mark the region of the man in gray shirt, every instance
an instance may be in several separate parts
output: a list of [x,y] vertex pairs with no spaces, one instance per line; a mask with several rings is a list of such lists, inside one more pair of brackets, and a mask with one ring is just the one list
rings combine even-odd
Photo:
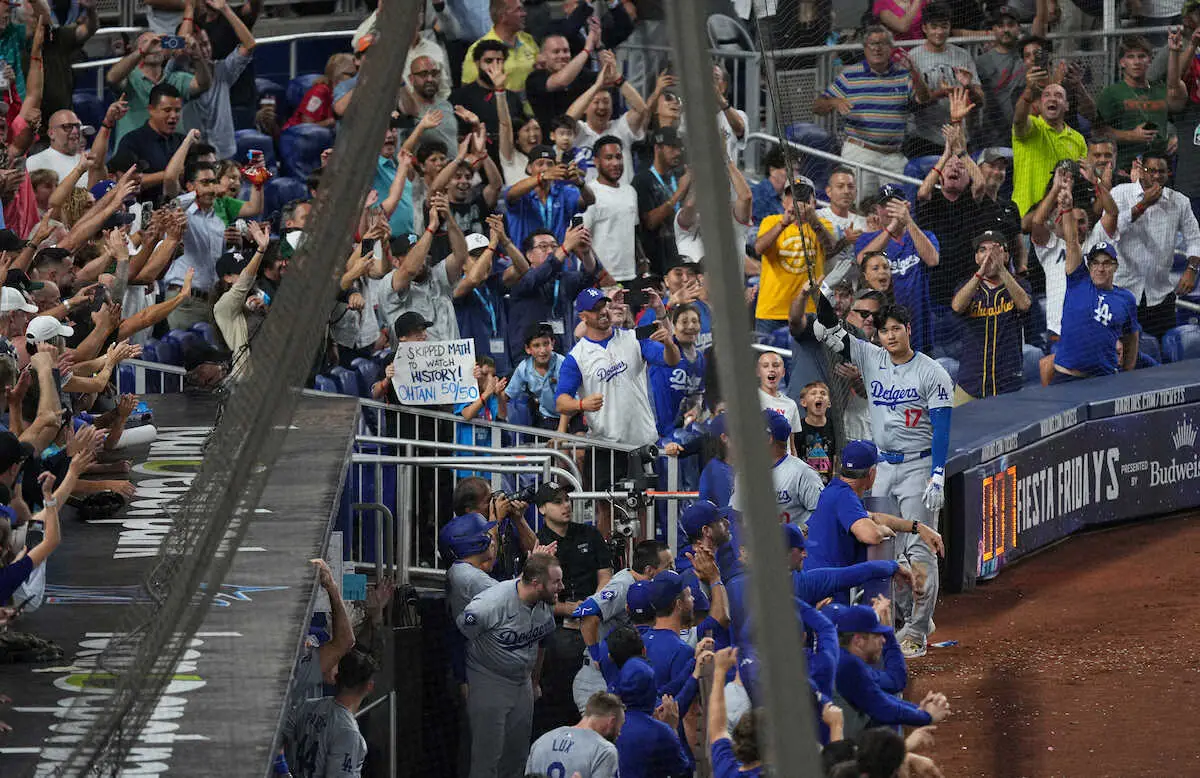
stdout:
[[[200,55],[209,61],[213,74],[210,88],[185,104],[182,115],[186,129],[200,129],[207,142],[215,148],[219,159],[234,158],[237,150],[230,92],[233,85],[253,60],[252,53],[257,44],[253,34],[246,26],[240,15],[229,7],[226,0],[207,0],[209,6],[226,19],[238,38],[240,44],[219,62],[212,62],[212,45],[206,32],[200,28],[196,33]],[[239,160],[243,165],[247,160]]]
[[472,736],[470,778],[521,778],[531,735],[533,704],[537,691],[544,642],[555,630],[553,607],[563,586],[562,569],[554,557],[541,552],[529,555],[520,579],[497,584],[477,595],[457,618],[457,625],[467,639],[466,666],[470,692],[467,703],[468,718]]
[[[497,583],[490,573],[496,558],[496,544],[489,533],[498,522],[489,521],[479,513],[469,513],[451,519],[439,533],[439,547],[443,555],[453,560],[447,574],[447,601],[452,621],[457,622],[458,618],[476,596]],[[452,668],[466,699],[467,695],[465,667],[462,653],[457,649],[463,645],[460,632],[451,637],[458,645],[452,648]]]
[[963,48],[946,43],[951,29],[951,10],[942,2],[934,2],[925,7],[922,18],[922,28],[927,42],[911,51],[910,58],[913,65],[921,74],[931,93],[931,102],[915,107],[910,118],[904,153],[910,159],[923,156],[940,155],[944,147],[944,140],[941,133],[942,126],[950,122],[949,97],[954,88],[967,88],[971,99],[977,105],[985,104],[984,95],[974,63],[969,53]]
[[194,200],[185,210],[188,226],[183,239],[184,251],[169,267],[164,279],[167,286],[166,299],[172,299],[181,293],[184,279],[189,269],[194,269],[195,273],[189,298],[167,316],[170,329],[188,329],[194,324],[202,321],[214,323],[213,307],[215,302],[214,295],[217,282],[216,265],[225,248],[225,225],[213,207],[220,186],[212,163],[197,162],[188,171],[187,191],[194,194]]
[[366,742],[359,730],[356,715],[364,699],[374,688],[373,676],[379,668],[377,661],[366,652],[352,651],[339,661],[335,696],[306,701],[292,710],[285,724],[283,734],[285,755],[295,778],[328,778],[332,776],[360,778],[367,751]]
[[619,697],[606,692],[598,692],[589,699],[582,719],[577,725],[560,727],[544,734],[532,745],[525,769],[526,774],[544,774],[550,776],[578,776],[582,778],[616,778],[618,766],[618,753],[614,744],[624,722],[624,706]]
[[1000,8],[993,17],[992,28],[994,43],[990,50],[979,55],[975,61],[978,77],[987,97],[983,107],[983,120],[981,130],[980,145],[984,147],[1004,146],[1011,147],[1011,127],[1016,100],[1025,85],[1025,66],[1017,43],[1021,33],[1018,21],[1013,11],[1006,6]]

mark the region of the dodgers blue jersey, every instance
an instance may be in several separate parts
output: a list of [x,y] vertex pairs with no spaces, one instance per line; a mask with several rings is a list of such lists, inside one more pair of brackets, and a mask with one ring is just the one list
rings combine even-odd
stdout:
[[723,508],[728,506],[733,492],[734,470],[730,464],[714,456],[705,466],[700,476],[699,485],[699,499],[711,501],[719,507]]
[[[885,249],[891,268],[891,278],[895,302],[908,308],[912,316],[912,327],[911,346],[917,352],[933,344],[933,316],[931,307],[928,269],[918,254],[912,239],[906,230],[901,241],[890,239]],[[865,233],[858,238],[855,244],[856,255],[878,235],[880,231]],[[922,230],[935,249],[940,250],[938,239],[932,232]]]
[[805,565],[806,569],[845,567],[866,560],[866,547],[851,534],[850,527],[857,521],[869,515],[860,498],[842,478],[833,478],[821,493],[816,509],[810,517],[808,524],[808,538],[814,545],[808,549]]
[[742,770],[742,765],[737,759],[733,752],[732,741],[726,737],[712,743],[711,747],[712,761],[712,772],[713,778],[759,778],[763,775],[761,766],[746,770]]
[[1130,291],[1117,287],[1107,290],[1098,289],[1092,281],[1085,263],[1081,263],[1067,278],[1067,289],[1064,302],[1060,338],[1054,362],[1065,368],[1084,372],[1094,376],[1115,374],[1119,370],[1116,355],[1116,342],[1123,335],[1140,332],[1141,328],[1137,320],[1137,303]]
[[650,362],[648,369],[649,388],[655,415],[657,431],[660,437],[669,436],[674,429],[681,405],[687,397],[702,394],[704,390],[705,356],[698,350],[694,360],[688,360],[685,354],[678,364],[672,367],[662,362]]

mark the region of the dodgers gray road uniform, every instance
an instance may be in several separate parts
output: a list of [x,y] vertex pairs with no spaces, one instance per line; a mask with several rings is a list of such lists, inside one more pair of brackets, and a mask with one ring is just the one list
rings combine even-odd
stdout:
[[359,778],[367,752],[366,742],[359,730],[354,715],[330,696],[318,699],[305,701],[292,710],[285,725],[284,734],[286,758],[295,778]]
[[[616,573],[600,591],[588,598],[578,607],[573,615],[578,618],[589,615],[600,616],[599,638],[603,640],[614,630],[621,626],[629,625],[631,621],[626,605],[627,591],[636,580],[631,570],[627,568]],[[607,685],[600,670],[585,652],[585,662],[574,678],[572,692],[574,701],[582,716],[588,700],[595,692],[607,691]]]
[[577,772],[584,778],[616,778],[618,766],[618,753],[615,746],[592,729],[564,726],[544,734],[533,744],[525,768],[526,774],[544,774],[553,778],[570,778]]
[[[777,496],[777,501],[779,508],[779,519],[781,523],[793,523],[805,530],[810,516],[815,509],[824,485],[818,473],[803,460],[790,454],[786,454],[773,465],[772,477]],[[739,482],[735,477],[735,486],[730,502],[731,508],[742,511]]]
[[468,640],[466,658],[469,691],[467,707],[472,739],[470,778],[521,778],[531,733],[533,706],[532,674],[541,644],[555,629],[552,605],[542,602],[528,606],[518,597],[518,580],[497,584],[477,595],[457,618],[458,627]]
[[[922,499],[933,468],[945,465],[930,457],[934,447],[934,426],[930,410],[953,407],[953,383],[947,371],[935,360],[919,351],[905,364],[895,365],[886,350],[851,336],[849,340],[851,360],[861,370],[868,395],[873,439],[885,460],[879,464],[872,496],[892,498],[899,507],[901,517],[909,521],[916,520],[937,530],[939,512],[928,509]],[[928,574],[924,594],[914,602],[910,588],[905,587],[896,593],[900,613],[911,613],[897,639],[913,636],[922,641],[928,635],[938,592],[938,564],[936,554],[914,532],[897,535],[898,559],[916,569],[922,565]]]
[[490,588],[498,582],[487,573],[466,562],[456,561],[451,565],[447,574],[447,601],[450,611],[451,618],[456,621],[467,606],[478,594]]

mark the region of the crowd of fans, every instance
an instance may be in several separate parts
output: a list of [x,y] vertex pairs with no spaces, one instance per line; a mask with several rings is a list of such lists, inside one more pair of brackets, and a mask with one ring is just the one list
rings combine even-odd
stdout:
[[[529,502],[493,495],[486,481],[461,471],[440,547],[452,560],[449,582],[471,775],[673,775],[709,760],[721,776],[759,770],[754,662],[732,458],[716,376],[704,267],[733,261],[744,271],[747,308],[737,322],[779,349],[760,354],[755,370],[785,533],[796,583],[796,615],[808,632],[814,709],[831,774],[933,774],[926,729],[903,739],[881,727],[930,725],[949,714],[944,696],[904,703],[905,661],[925,654],[936,592],[942,420],[934,421],[932,523],[862,510],[884,450],[860,344],[830,359],[832,326],[903,361],[919,354],[954,361],[953,405],[1021,390],[1028,346],[1037,348],[1042,383],[1089,379],[1154,364],[1141,346],[1176,327],[1176,298],[1193,292],[1199,267],[1200,148],[1200,1],[1188,0],[1162,50],[1136,35],[1123,39],[1116,80],[1051,58],[1056,4],[990,7],[990,46],[976,57],[948,42],[961,10],[935,1],[877,2],[861,48],[812,104],[816,114],[837,116],[845,161],[899,174],[921,159],[928,174],[915,189],[842,165],[807,178],[808,165],[775,148],[753,184],[740,164],[751,119],[731,101],[734,80],[719,63],[711,71],[723,146],[689,150],[678,81],[664,53],[643,49],[618,61],[621,44],[665,44],[661,3],[567,0],[560,15],[523,0],[430,2],[412,41],[393,41],[371,15],[293,107],[254,91],[255,2],[154,1],[149,26],[105,75],[114,98],[93,128],[72,111],[72,59],[98,27],[93,4],[26,3],[0,6],[3,95],[0,381],[8,393],[7,431],[0,433],[0,603],[12,603],[59,540],[58,500],[102,512],[133,496],[125,462],[97,461],[146,410],[112,389],[121,362],[170,341],[198,386],[251,378],[253,343],[307,230],[331,147],[306,171],[274,163],[297,126],[331,139],[356,94],[358,68],[377,46],[409,45],[403,81],[344,265],[326,346],[314,363],[315,382],[340,369],[365,396],[396,402],[391,354],[404,341],[473,339],[480,398],[449,409],[461,416],[460,442],[488,445],[486,422],[507,421],[624,445],[658,444],[702,499],[683,514],[690,545],[674,560],[658,540],[638,544],[627,567],[610,553],[611,518],[598,511],[596,529],[571,522],[566,490],[546,483]],[[351,714],[370,690],[373,666],[334,607],[334,636],[307,670],[337,681],[336,702],[296,708],[287,728],[296,775],[314,775],[316,753],[358,768],[367,753]],[[687,159],[704,153],[725,168],[740,250],[706,250]],[[896,562],[863,562],[866,548],[897,532],[925,550]],[[851,606],[850,589],[894,575],[908,596],[902,608],[879,596]],[[299,180],[299,197],[273,204],[266,191],[280,173]],[[593,467],[590,488],[605,489],[623,474]],[[820,566],[803,563],[811,532],[821,532]],[[705,710],[695,694],[699,679],[714,682]],[[266,146],[239,153],[244,130]],[[924,39],[915,49],[896,49],[894,38]]]

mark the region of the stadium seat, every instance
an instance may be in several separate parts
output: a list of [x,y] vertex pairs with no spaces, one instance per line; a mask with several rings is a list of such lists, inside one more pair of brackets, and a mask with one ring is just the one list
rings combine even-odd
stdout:
[[1186,359],[1195,359],[1200,358],[1200,325],[1189,325],[1176,326],[1166,332],[1162,340],[1162,355],[1166,362],[1176,362]]
[[268,181],[264,189],[264,216],[268,219],[273,219],[287,203],[293,200],[306,200],[310,199],[307,186],[302,180],[288,177],[277,177]]
[[182,352],[179,344],[172,340],[165,338],[156,344],[157,361],[164,364],[182,366],[183,362],[182,357]]
[[376,363],[369,359],[361,358],[356,358],[351,363],[352,368],[359,373],[360,381],[360,387],[363,397],[369,397],[371,388],[379,379],[381,372],[379,367]]
[[98,129],[102,123],[107,110],[107,105],[103,98],[97,95],[94,90],[76,90],[72,96],[72,108],[83,125],[89,125]]
[[339,388],[337,382],[333,379],[325,375],[317,375],[315,378],[315,387],[317,391],[332,393],[339,393]]
[[1041,349],[1026,343],[1023,348],[1023,379],[1026,384],[1035,384],[1040,383],[1039,362],[1045,356]]
[[158,353],[159,342],[152,339],[143,345],[141,360],[145,361],[152,362],[161,362]]
[[311,73],[309,74],[301,74],[291,79],[288,83],[285,91],[287,102],[294,112],[295,108],[300,106],[301,101],[307,92],[322,75],[319,73]]
[[190,331],[197,333],[202,338],[211,345],[216,346],[220,346],[220,337],[215,327],[211,323],[205,322],[198,322],[191,327]]
[[274,173],[278,167],[278,161],[275,151],[274,141],[270,136],[253,129],[244,129],[235,131],[235,136],[237,147],[237,154],[236,161],[240,164],[245,164],[248,160],[250,150],[259,150],[263,152],[266,167]]
[[1139,337],[1139,353],[1148,355],[1158,362],[1162,362],[1162,355],[1159,342],[1154,336],[1142,331]]
[[304,180],[314,171],[320,167],[320,158],[323,151],[333,145],[333,132],[328,128],[313,124],[300,124],[289,128],[281,134],[279,144],[280,157],[287,175]]
[[183,330],[171,330],[162,340],[174,343],[182,353],[186,351],[188,347],[201,338],[198,334],[194,332]]
[[339,387],[338,390],[341,394],[358,397],[361,393],[359,379],[357,372],[349,370],[340,366],[335,366],[330,371],[330,375]]
[[[924,179],[936,164],[941,157],[933,154],[928,156],[916,157],[909,160],[905,166],[904,175],[920,180]],[[916,186],[909,184],[905,184],[905,188],[908,193],[910,201],[915,203],[917,190]]]
[[288,102],[286,89],[270,79],[260,77],[255,79],[256,90],[260,99],[266,96],[274,96],[276,100],[276,115],[281,126],[291,114],[291,107]]
[[959,361],[949,357],[943,357],[936,360],[949,374],[953,382],[957,382],[957,378],[960,366]]

